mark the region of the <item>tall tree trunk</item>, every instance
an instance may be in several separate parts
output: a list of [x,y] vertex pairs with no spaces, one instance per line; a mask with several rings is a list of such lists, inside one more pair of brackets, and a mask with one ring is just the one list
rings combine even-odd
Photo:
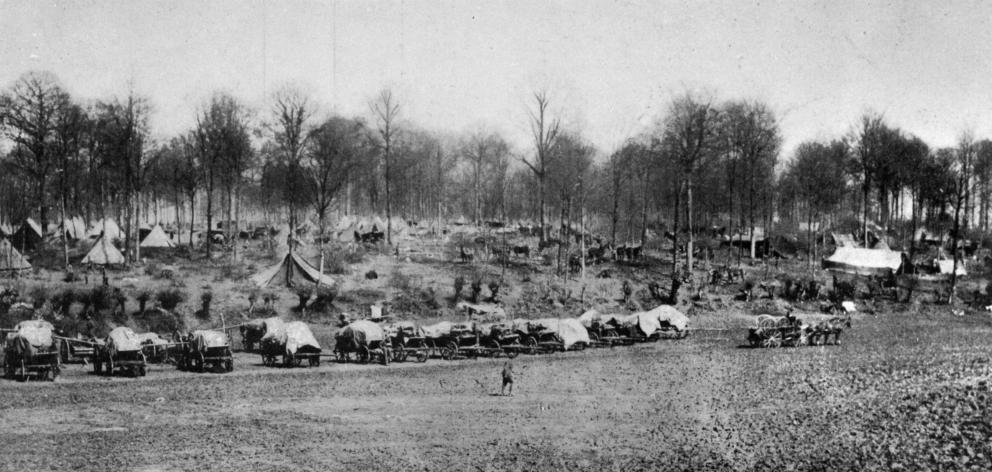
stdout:
[[687,270],[690,275],[693,271],[693,264],[694,260],[693,249],[694,238],[693,213],[692,177],[690,174],[687,178],[687,228],[688,232],[687,247]]

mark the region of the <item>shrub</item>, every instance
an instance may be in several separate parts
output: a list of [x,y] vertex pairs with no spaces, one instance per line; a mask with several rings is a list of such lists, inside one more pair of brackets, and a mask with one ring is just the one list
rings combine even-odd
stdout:
[[36,310],[41,308],[53,295],[51,291],[47,286],[42,285],[38,285],[32,287],[28,292],[28,296],[31,304]]
[[336,287],[330,286],[320,286],[316,292],[316,297],[314,301],[311,305],[311,310],[319,312],[327,312],[332,306],[338,292]]
[[212,300],[213,296],[212,291],[208,290],[201,293],[200,297],[201,309],[196,312],[197,317],[203,320],[209,320],[211,316],[210,311],[210,307]]
[[454,282],[454,301],[457,302],[461,295],[461,292],[465,284],[465,277],[460,275],[455,277]]
[[301,310],[305,308],[307,303],[313,294],[313,288],[308,284],[296,288],[295,292],[298,298],[299,302],[297,309]]
[[90,290],[90,291],[85,302],[91,309],[98,312],[108,310],[114,307],[116,302],[113,291],[109,285],[99,285]]
[[178,305],[186,300],[187,296],[184,292],[176,288],[169,288],[161,290],[156,293],[156,299],[162,308],[168,311],[174,311]]
[[389,284],[391,287],[404,292],[409,291],[413,285],[409,276],[405,274],[398,270],[394,270],[391,276]]
[[143,313],[146,309],[147,303],[152,297],[152,293],[146,289],[142,289],[135,295],[135,299],[139,305],[139,313]]
[[81,294],[77,294],[74,288],[68,287],[63,290],[55,294],[52,298],[53,309],[56,310],[64,316],[69,316],[71,305],[79,299]]

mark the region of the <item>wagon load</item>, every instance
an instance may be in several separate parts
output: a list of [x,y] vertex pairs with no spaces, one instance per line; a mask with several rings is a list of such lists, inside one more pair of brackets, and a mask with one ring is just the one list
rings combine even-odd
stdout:
[[40,320],[29,320],[18,323],[12,332],[7,335],[4,353],[4,373],[9,378],[18,377],[24,379],[30,376],[46,377],[50,380],[54,380],[60,372],[60,360],[59,351],[53,335],[53,327],[50,323]]
[[321,349],[320,345],[307,324],[301,321],[285,323],[266,333],[261,340],[263,363],[270,366],[275,365],[277,356],[283,356],[283,366],[301,366],[303,360],[307,360],[310,366],[318,366]]
[[181,369],[191,369],[197,371],[203,371],[208,368],[216,372],[229,372],[233,370],[233,359],[231,351],[229,338],[224,332],[212,330],[198,330],[193,332],[182,345],[181,354],[177,360],[177,366]]
[[752,347],[779,347],[784,345],[801,346],[808,344],[811,328],[806,322],[793,316],[776,316],[764,314],[757,317],[754,324],[748,331],[748,341]]
[[244,324],[240,327],[240,331],[242,339],[243,348],[248,351],[256,349],[264,336],[268,333],[277,331],[282,328],[284,324],[283,320],[277,317],[272,317],[263,319],[256,319]]
[[534,320],[529,323],[531,336],[536,338],[542,350],[568,350],[574,348],[581,349],[591,344],[589,333],[578,319],[562,319],[549,318]]
[[141,333],[137,334],[141,344],[146,354],[146,360],[153,363],[164,362],[168,356],[169,342],[162,338],[156,333],[150,332],[148,333]]
[[102,371],[111,376],[118,370],[129,374],[135,377],[144,376],[146,372],[146,358],[143,352],[143,338],[127,327],[119,327],[111,330],[104,342],[96,346],[93,358],[94,372],[98,374]]
[[661,305],[645,313],[646,318],[656,318],[659,326],[658,329],[662,332],[670,332],[674,331],[674,335],[677,337],[685,336],[688,332],[688,325],[689,321],[687,316],[671,305]]
[[376,357],[383,365],[387,365],[392,355],[384,329],[379,325],[367,320],[359,320],[351,323],[339,331],[335,337],[335,356],[339,362],[354,360],[366,364]]
[[409,359],[411,355],[419,362],[426,362],[430,354],[431,349],[427,344],[427,340],[422,329],[412,322],[398,322],[386,326],[384,329],[389,346],[392,352],[392,360],[401,362]]
[[421,328],[426,338],[437,338],[449,334],[454,324],[446,321],[443,321],[432,325],[426,326]]

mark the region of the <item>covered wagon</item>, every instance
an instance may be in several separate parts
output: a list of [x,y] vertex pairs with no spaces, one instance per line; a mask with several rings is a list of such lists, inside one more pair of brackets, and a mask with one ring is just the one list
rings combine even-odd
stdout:
[[426,362],[430,353],[430,349],[427,344],[427,339],[424,334],[423,330],[411,322],[398,322],[386,326],[384,329],[392,352],[392,360],[402,362],[408,360],[411,356],[419,362]]
[[150,333],[139,333],[137,335],[144,350],[147,362],[152,363],[162,363],[167,361],[169,357],[169,349],[170,343],[161,337],[156,333],[148,332]]
[[191,370],[199,372],[206,370],[211,370],[215,372],[233,372],[233,359],[228,336],[223,331],[207,330],[198,330],[193,332],[181,343],[176,362],[177,368],[184,370]]
[[336,334],[334,353],[338,362],[357,361],[365,364],[375,359],[387,366],[392,355],[390,346],[384,329],[379,325],[368,320],[357,320],[343,328]]
[[531,320],[528,324],[528,331],[531,339],[536,341],[538,349],[545,352],[552,351],[581,350],[586,348],[592,343],[588,332],[579,319],[565,319],[547,318],[545,319]]
[[24,380],[30,377],[44,378],[54,381],[60,372],[60,362],[59,347],[53,334],[53,327],[50,322],[39,320],[30,320],[18,323],[12,331],[7,334],[4,350],[4,371],[7,378]]
[[271,317],[263,319],[256,319],[241,325],[240,330],[242,346],[243,350],[251,352],[260,348],[262,338],[268,333],[277,331],[282,328],[285,323],[279,317]]
[[268,331],[261,340],[261,352],[264,365],[273,366],[277,365],[277,358],[282,355],[282,364],[287,367],[302,366],[305,360],[309,366],[319,366],[320,360],[321,347],[307,324],[301,321],[296,321],[283,324],[272,331]]
[[113,328],[104,341],[95,347],[93,357],[94,373],[104,373],[111,376],[117,371],[128,374],[134,377],[144,376],[146,372],[146,357],[143,351],[142,338],[130,328],[126,327]]

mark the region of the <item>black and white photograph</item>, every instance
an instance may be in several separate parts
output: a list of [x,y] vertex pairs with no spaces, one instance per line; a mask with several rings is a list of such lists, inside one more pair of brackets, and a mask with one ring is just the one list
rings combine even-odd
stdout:
[[915,471],[992,471],[992,3],[976,1],[396,0],[0,0],[0,471]]

